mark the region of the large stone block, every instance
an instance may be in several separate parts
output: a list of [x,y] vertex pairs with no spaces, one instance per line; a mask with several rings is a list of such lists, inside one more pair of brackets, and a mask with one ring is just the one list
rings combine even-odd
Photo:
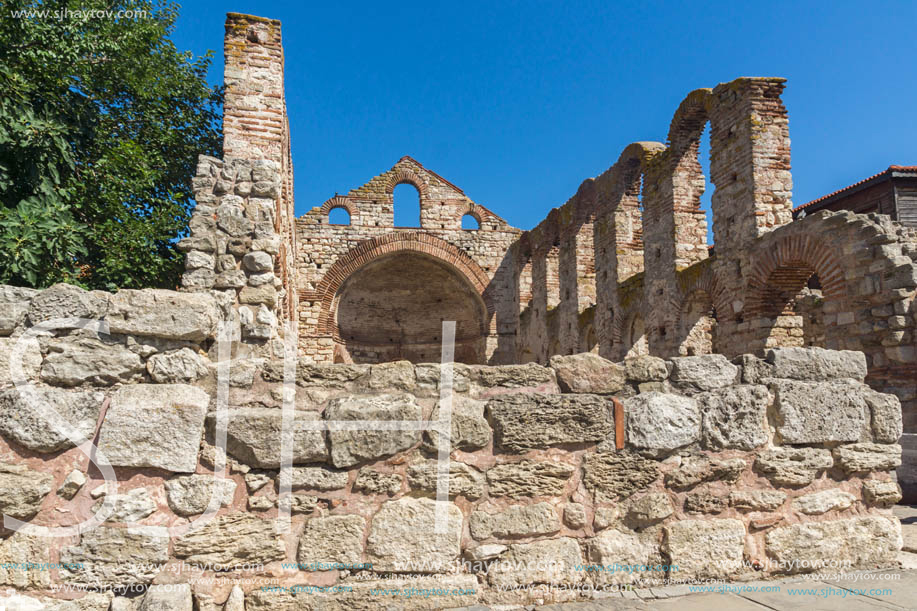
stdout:
[[869,418],[869,408],[865,400],[866,386],[850,379],[841,379],[824,382],[802,382],[786,380],[776,380],[771,383],[770,388],[774,393],[777,425],[777,433],[785,444],[806,444],[845,441],[856,441],[868,436]]
[[896,444],[857,443],[839,446],[832,451],[837,465],[847,473],[870,471],[890,471],[901,465],[902,447]]
[[[278,468],[281,464],[281,457],[283,430],[283,421],[282,410],[278,408],[241,408],[228,410],[227,437],[227,453],[244,464],[258,468]],[[326,462],[328,454],[323,431],[296,425],[303,422],[308,427],[310,423],[319,421],[319,415],[315,412],[295,411],[289,425],[292,429],[291,459],[293,464],[317,462]],[[212,413],[207,416],[208,438],[215,439],[217,420],[217,414]]]
[[814,448],[804,448],[778,447],[761,452],[755,460],[755,468],[777,485],[796,486],[803,486],[813,482],[819,472],[829,468],[834,464],[829,450]]
[[512,506],[503,511],[496,513],[490,513],[480,510],[473,511],[469,521],[471,534],[475,539],[482,540],[487,539],[493,536],[500,538],[513,537],[531,537],[556,533],[560,530],[561,526],[557,513],[552,505],[543,502],[531,505],[520,505]]
[[867,480],[863,482],[862,489],[863,497],[866,502],[872,505],[876,505],[882,507],[891,507],[901,500],[902,496],[900,486],[894,481]]
[[19,589],[47,589],[51,583],[50,572],[43,563],[50,563],[51,539],[37,534],[25,534],[21,532],[16,532],[0,542],[0,585],[7,586],[13,586]]
[[903,432],[902,410],[899,398],[892,394],[880,393],[867,388],[864,392],[865,400],[870,409],[872,431],[874,440],[881,443],[896,443],[900,438]]
[[809,515],[819,515],[834,510],[841,510],[849,508],[856,500],[856,496],[838,489],[828,489],[799,497],[793,500],[792,505],[793,509],[801,513]]
[[[22,358],[20,362],[25,380],[33,380],[38,377],[42,361],[38,341],[23,342],[22,351]],[[13,372],[10,365],[13,350],[19,339],[15,338],[0,338],[0,385],[12,384],[14,380]],[[0,311],[7,305],[0,303]]]
[[310,570],[332,570],[335,563],[353,565],[361,563],[365,525],[365,519],[358,515],[335,515],[326,517],[320,517],[307,520],[299,545],[298,562],[303,565],[308,565]]
[[603,441],[610,436],[613,442],[613,405],[611,400],[594,395],[553,395],[534,393],[496,396],[487,403],[487,411],[493,424],[495,444],[505,452],[520,453],[533,449],[541,449],[557,445]]
[[528,363],[521,365],[483,366],[479,365],[469,366],[469,378],[475,383],[484,388],[502,387],[507,388],[542,388],[542,392],[549,391],[550,388],[557,388],[556,378],[553,370],[534,363]]
[[[291,487],[298,488],[325,491],[336,490],[344,488],[347,486],[349,475],[347,471],[340,471],[320,466],[312,466],[310,467],[296,467],[292,468]],[[278,479],[279,482],[283,474],[279,474]]]
[[265,563],[283,559],[285,555],[285,546],[281,534],[277,532],[274,520],[265,520],[246,513],[232,513],[219,516],[198,529],[189,532],[176,539],[173,545],[174,555],[190,563],[217,565],[226,568]]
[[626,517],[628,524],[638,528],[642,528],[660,522],[674,513],[674,508],[668,495],[663,492],[651,492],[631,502],[628,507]]
[[217,497],[213,507],[214,512],[221,507],[232,503],[236,487],[236,482],[230,479],[217,479],[211,474],[194,474],[193,475],[179,476],[166,481],[165,486],[169,506],[177,515],[189,516],[203,513],[208,507],[213,496]]
[[600,502],[626,498],[638,491],[646,488],[656,480],[659,474],[657,463],[630,452],[623,451],[587,454],[584,463],[584,485],[594,493],[596,502]]
[[559,386],[564,393],[571,393],[613,394],[620,392],[626,385],[625,369],[622,365],[611,362],[594,353],[583,353],[569,356],[558,355],[550,358],[550,366],[555,372]]
[[371,366],[368,382],[368,386],[371,390],[392,392],[393,391],[409,391],[413,389],[416,383],[416,377],[413,364],[408,361],[395,361]]
[[68,339],[50,341],[48,354],[44,360],[41,370],[41,379],[47,383],[64,386],[74,386],[82,384],[106,385],[135,382],[142,379],[144,367],[140,357],[122,345],[104,342],[88,338]]
[[771,398],[765,386],[742,385],[724,388],[716,391],[698,394],[695,398],[700,406],[702,417],[702,433],[705,446],[714,450],[729,449],[752,450],[764,444],[768,440],[766,413]]
[[450,501],[441,516],[445,521],[445,531],[440,533],[435,532],[436,502],[430,499],[405,497],[397,500],[386,502],[373,517],[367,542],[366,556],[375,571],[430,573],[450,572],[459,556],[463,522],[462,511]]
[[15,329],[23,324],[29,309],[30,301],[40,292],[34,289],[0,285],[0,335],[10,335]]
[[741,520],[734,519],[720,519],[716,520],[682,520],[665,526],[665,548],[670,560],[670,564],[678,566],[677,579],[720,579],[741,571],[744,552],[745,528]]
[[110,512],[106,519],[107,522],[118,522],[130,524],[149,516],[155,512],[157,507],[155,502],[146,488],[141,487],[130,490],[124,493],[107,494],[93,506],[93,514],[103,509]]
[[687,488],[706,481],[720,480],[732,483],[736,481],[747,466],[746,460],[739,458],[720,460],[710,460],[706,455],[683,456],[681,463],[677,469],[666,473],[665,482],[667,486],[677,489]]
[[[86,439],[90,439],[95,430],[104,396],[102,392],[71,392],[51,387],[33,386],[38,405],[34,406],[28,403],[24,395],[14,388],[0,392],[0,433],[5,438],[13,441],[30,450],[42,453],[50,453],[73,447],[74,443],[58,431],[55,424],[56,418],[49,410],[53,409],[63,422],[59,424],[72,427],[74,432]],[[46,420],[41,414],[46,415],[50,420]]]
[[29,308],[29,320],[34,325],[55,319],[78,318],[96,320],[104,316],[109,307],[109,295],[101,291],[87,291],[77,286],[61,283],[39,292],[31,300]]
[[208,360],[188,347],[176,351],[162,354],[155,354],[148,359],[146,366],[148,372],[153,380],[158,383],[191,383],[207,374],[209,370]]
[[113,466],[154,467],[176,472],[195,472],[209,396],[201,389],[185,385],[159,385],[141,384],[121,387],[113,395],[99,434],[98,449]]
[[695,389],[703,391],[711,390],[733,384],[736,380],[739,369],[721,354],[708,354],[699,356],[675,357],[669,360],[673,365],[670,380],[674,383],[686,389]]
[[78,545],[62,548],[60,555],[61,563],[75,565],[60,571],[61,578],[67,582],[85,584],[96,583],[113,586],[125,586],[150,583],[169,559],[169,537],[167,528],[148,526],[130,529],[100,526],[82,533]]
[[378,430],[329,430],[331,446],[331,462],[338,468],[350,467],[360,463],[386,457],[410,448],[421,440],[421,430],[399,430],[395,427],[384,428],[392,421],[407,421],[416,422],[422,419],[421,409],[410,394],[385,394],[374,396],[348,396],[331,400],[324,413],[324,418],[329,421],[351,421],[355,420],[378,421]]
[[547,496],[558,496],[562,494],[569,479],[576,469],[572,464],[557,462],[523,460],[518,462],[497,465],[488,470],[486,474],[489,486],[489,492],[492,497],[506,496],[512,498]]
[[111,296],[109,309],[106,319],[112,333],[121,333],[130,335],[153,336],[176,340],[202,341],[214,337],[221,314],[214,297],[207,293],[184,293],[167,290],[154,289],[132,290],[123,289]]
[[[450,448],[468,451],[472,451],[486,447],[490,442],[492,434],[490,425],[484,415],[486,402],[459,396],[453,396],[452,402]],[[439,432],[435,430],[424,431],[424,448],[436,453],[439,449],[438,443],[441,436]],[[431,422],[437,421],[440,417],[440,407],[438,403],[431,416]]]
[[44,498],[52,491],[54,478],[51,474],[30,469],[23,464],[12,464],[0,463],[0,515],[5,515],[22,520],[27,520],[35,515],[39,510]]
[[[448,477],[449,497],[463,496],[471,500],[477,499],[484,495],[485,481],[484,474],[467,464],[450,461]],[[413,489],[435,494],[437,490],[438,466],[437,461],[428,461],[423,463],[410,466],[407,471],[408,483]]]
[[898,522],[884,517],[870,516],[835,521],[797,524],[773,529],[765,537],[766,554],[779,566],[780,572],[793,573],[817,571],[826,567],[832,568],[841,567],[845,570],[860,568],[875,568],[894,564],[901,545],[901,531]]
[[666,578],[665,572],[657,573],[647,571],[648,567],[660,564],[661,560],[658,546],[651,536],[635,534],[614,529],[607,529],[589,540],[586,545],[586,553],[589,564],[607,566],[622,566],[621,570],[592,572],[592,580],[595,585],[626,584],[642,579]]
[[640,449],[663,453],[668,452],[695,442],[700,438],[701,426],[701,418],[697,403],[689,397],[652,391],[637,395],[625,400],[626,427],[628,444]]
[[576,539],[566,537],[512,545],[499,561],[491,565],[488,575],[488,581],[492,586],[503,587],[522,586],[532,584],[578,584],[584,581],[586,573],[576,569],[583,564],[582,552]]
[[657,357],[646,355],[642,355],[636,357],[625,359],[623,363],[625,369],[625,373],[628,380],[637,383],[663,381],[668,377],[668,369],[664,360]]
[[815,347],[803,348],[797,347],[768,350],[765,361],[773,365],[772,377],[810,381],[829,380],[843,378],[855,379],[862,382],[866,378],[867,366],[865,356],[862,352],[843,350],[831,350]]

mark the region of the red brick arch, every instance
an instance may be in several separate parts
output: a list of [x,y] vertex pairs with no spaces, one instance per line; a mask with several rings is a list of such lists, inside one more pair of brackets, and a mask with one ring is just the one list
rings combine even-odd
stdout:
[[334,320],[334,301],[338,291],[348,277],[368,263],[382,256],[403,252],[412,252],[425,254],[447,264],[459,273],[472,286],[483,301],[489,318],[495,313],[495,305],[487,290],[490,281],[489,277],[479,265],[466,253],[448,242],[428,234],[416,231],[391,233],[361,242],[337,260],[325,274],[311,295],[306,295],[302,298],[320,302],[321,306],[318,323],[318,333],[325,335],[337,335]]
[[409,184],[413,186],[417,189],[422,200],[428,196],[428,190],[426,182],[417,174],[411,170],[407,169],[398,169],[390,175],[385,191],[388,195],[393,195],[395,187],[401,184]]
[[768,289],[784,289],[788,290],[801,287],[813,272],[818,275],[825,300],[840,300],[846,298],[847,292],[843,270],[834,252],[824,243],[812,235],[796,235],[784,238],[775,244],[757,254],[758,261],[750,277],[744,311],[746,316],[780,315],[780,312],[769,312],[766,296]]
[[672,313],[673,317],[672,321],[673,327],[677,329],[684,316],[685,309],[695,292],[702,291],[708,295],[717,315],[717,319],[721,321],[732,318],[732,309],[729,295],[718,281],[711,265],[705,261],[700,264],[706,264],[704,271],[692,281],[684,281],[687,276],[683,273],[679,277],[679,294],[673,299],[668,311]]
[[354,213],[354,204],[350,199],[344,196],[337,195],[327,200],[322,206],[321,211],[322,215],[326,217],[332,210],[340,208],[345,209],[352,217]]
[[667,139],[673,158],[676,160],[686,153],[699,140],[708,121],[710,108],[712,103],[712,90],[707,87],[690,92],[679,106],[672,119]]

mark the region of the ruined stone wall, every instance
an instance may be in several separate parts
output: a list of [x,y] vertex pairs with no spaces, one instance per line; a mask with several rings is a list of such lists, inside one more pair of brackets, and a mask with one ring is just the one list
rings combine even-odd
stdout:
[[[389,604],[410,608],[543,602],[588,598],[595,589],[625,585],[644,588],[654,580],[747,579],[813,570],[823,563],[846,569],[892,565],[900,545],[900,527],[889,508],[901,495],[888,473],[900,463],[901,414],[898,401],[863,384],[867,366],[862,353],[793,348],[769,351],[764,360],[746,354],[731,363],[722,355],[662,359],[646,356],[615,364],[594,354],[553,357],[549,367],[454,365],[449,490],[442,532],[434,532],[438,450],[444,440],[436,430],[350,430],[333,424],[349,421],[437,421],[442,413],[439,365],[399,362],[372,365],[318,364],[303,359],[292,372],[280,360],[242,358],[220,361],[214,331],[227,314],[211,294],[145,290],[109,294],[60,285],[41,292],[3,286],[2,356],[40,321],[74,315],[108,321],[110,334],[97,340],[86,330],[58,329],[24,345],[23,379],[84,437],[93,439],[120,482],[111,490],[97,467],[12,386],[7,362],[0,372],[0,511],[33,527],[13,533],[7,520],[0,543],[0,601],[64,611],[64,599],[79,598],[82,609],[192,608],[257,609],[367,608]],[[284,397],[301,425],[290,439],[293,468],[280,470]],[[56,528],[79,523],[101,509],[105,523],[52,539]],[[218,422],[225,422],[228,471],[215,483],[211,472],[221,459]],[[447,588],[450,596],[398,597],[391,588]],[[657,569],[607,572],[597,567],[618,563]],[[290,531],[278,527],[278,506],[291,508]],[[566,589],[522,591],[515,586],[562,584]],[[101,589],[100,593],[58,589],[59,584]],[[296,392],[284,391],[280,382],[291,373]],[[222,385],[216,375],[222,361],[230,366]],[[45,563],[49,570],[12,563]]]

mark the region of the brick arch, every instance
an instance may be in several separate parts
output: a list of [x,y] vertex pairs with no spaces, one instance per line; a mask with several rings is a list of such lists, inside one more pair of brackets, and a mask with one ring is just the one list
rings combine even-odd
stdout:
[[401,184],[409,184],[413,186],[417,189],[421,199],[422,200],[428,197],[428,189],[427,185],[418,174],[408,169],[398,169],[390,175],[385,190],[388,195],[393,195],[395,187]]
[[355,208],[353,202],[348,198],[344,196],[336,195],[322,204],[321,209],[322,216],[327,216],[333,209],[344,208],[352,217],[356,209]]
[[701,88],[693,91],[686,96],[677,109],[670,124],[667,140],[672,156],[676,160],[687,152],[698,142],[709,119],[709,114],[712,103],[712,90],[708,88]]
[[818,275],[825,300],[841,300],[846,298],[847,292],[843,270],[834,252],[824,243],[812,235],[796,235],[786,237],[762,252],[756,253],[758,261],[750,276],[744,312],[748,316],[779,315],[781,312],[771,313],[767,311],[766,297],[768,289],[781,288],[788,290],[801,287],[813,273]]
[[636,342],[626,341],[635,339],[628,336],[638,318],[644,327],[642,338],[648,342],[648,329],[646,328],[647,320],[643,310],[641,302],[623,311],[619,315],[617,312],[612,325],[612,346],[616,356],[616,360],[626,358],[627,353],[632,350]]
[[691,298],[696,292],[701,291],[708,295],[715,310],[719,321],[727,320],[732,318],[732,310],[730,296],[718,281],[712,266],[708,264],[700,275],[693,279],[686,280],[687,276],[683,272],[679,277],[679,293],[673,299],[669,307],[672,314],[671,322],[677,327],[683,317],[685,308]]
[[[455,246],[441,239],[422,232],[398,232],[362,241],[337,260],[325,274],[311,295],[303,296],[321,303],[318,324],[318,333],[337,336],[334,321],[334,300],[339,290],[348,277],[368,263],[382,256],[403,252],[412,252],[425,254],[447,264],[457,271],[475,290],[483,301],[489,318],[495,313],[495,305],[489,291],[486,290],[490,281],[483,269],[467,254]],[[482,331],[487,332],[487,325]]]

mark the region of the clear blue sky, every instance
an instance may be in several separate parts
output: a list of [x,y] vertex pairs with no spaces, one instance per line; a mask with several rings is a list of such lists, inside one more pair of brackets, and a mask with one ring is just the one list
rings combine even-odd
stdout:
[[685,3],[627,2],[272,2],[184,1],[174,39],[179,47],[199,53],[212,48],[217,54],[209,79],[221,83],[223,23],[227,10],[281,19],[286,57],[286,97],[291,122],[297,215],[372,178],[407,153],[457,185],[473,199],[523,229],[531,228],[574,193],[582,180],[608,169],[628,143],[639,140],[665,140],[672,114],[688,91],[745,76],[782,76],[788,79],[784,100],[790,113],[795,206],[896,164],[917,164],[917,78],[913,63],[917,54],[917,3],[791,2],[750,3],[717,1]]

